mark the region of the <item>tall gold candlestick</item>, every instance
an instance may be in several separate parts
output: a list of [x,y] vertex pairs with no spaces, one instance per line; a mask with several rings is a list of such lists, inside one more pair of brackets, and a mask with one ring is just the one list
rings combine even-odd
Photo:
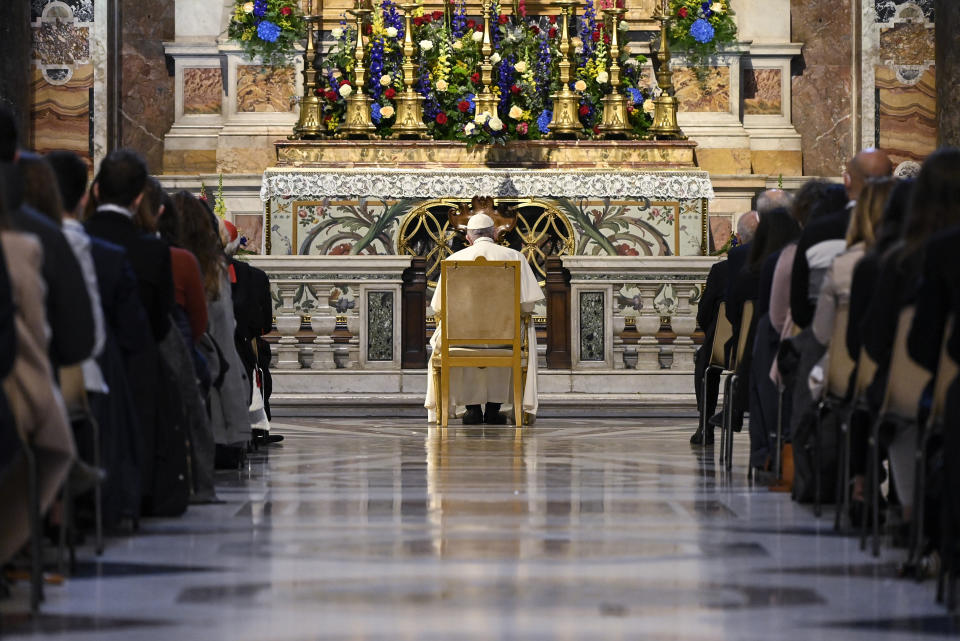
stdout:
[[609,71],[610,92],[602,99],[603,107],[603,112],[600,130],[605,138],[620,138],[627,137],[631,131],[628,120],[627,105],[627,99],[620,91],[620,68],[619,64],[620,50],[618,36],[619,21],[626,11],[623,7],[611,7],[604,10],[605,15],[609,17],[611,26],[610,66]]
[[483,38],[481,46],[481,53],[483,57],[480,67],[481,71],[481,81],[483,88],[482,92],[476,96],[476,114],[487,113],[493,116],[497,115],[497,99],[492,90],[492,72],[493,66],[491,61],[492,49],[492,41],[490,33],[490,16],[491,0],[483,0],[482,4],[483,14]]
[[347,108],[343,123],[338,131],[341,136],[353,138],[370,138],[375,130],[371,115],[371,109],[372,99],[363,93],[366,80],[366,70],[363,65],[363,59],[364,55],[362,35],[364,19],[372,13],[372,9],[368,8],[369,0],[357,0],[357,6],[348,12],[356,17],[357,37],[354,56],[355,62],[355,80],[353,90],[347,100]]
[[408,2],[398,5],[404,11],[405,25],[405,33],[403,51],[404,55],[402,65],[405,91],[396,97],[397,107],[396,118],[393,128],[393,138],[421,138],[426,137],[427,128],[423,121],[422,96],[413,89],[416,67],[413,61],[414,49],[412,35],[411,13],[419,6],[414,2]]
[[576,17],[575,7],[579,4],[579,0],[556,0],[555,5],[561,7],[562,23],[559,70],[561,87],[559,92],[550,96],[553,100],[553,113],[549,127],[552,137],[580,137],[583,127],[579,120],[578,111],[579,96],[570,89],[571,71],[571,47],[569,31],[570,16]]
[[650,134],[660,139],[685,139],[677,121],[678,102],[673,93],[672,72],[670,68],[671,56],[668,41],[669,26],[671,19],[668,7],[667,0],[663,0],[654,18],[660,22],[660,42],[656,55],[659,65],[656,77],[661,93],[654,101],[655,108],[653,122],[649,130]]
[[314,65],[316,53],[314,46],[314,26],[318,21],[322,20],[322,16],[312,15],[312,0],[308,0],[307,11],[305,18],[307,25],[307,36],[304,57],[304,92],[299,101],[299,118],[289,139],[304,139],[320,137],[324,132],[321,123],[321,101],[316,95],[317,84],[316,79],[317,72]]

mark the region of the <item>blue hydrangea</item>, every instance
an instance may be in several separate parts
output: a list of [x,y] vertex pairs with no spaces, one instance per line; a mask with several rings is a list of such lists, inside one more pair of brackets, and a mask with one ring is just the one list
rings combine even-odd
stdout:
[[542,111],[537,120],[537,126],[539,131],[543,134],[549,134],[549,125],[552,120],[552,111],[546,109]]
[[374,122],[379,124],[382,118],[381,113],[381,107],[380,103],[374,102],[371,107],[371,117]]
[[267,10],[267,0],[255,0],[254,5],[253,11],[253,15],[261,19],[265,14]]
[[263,40],[269,42],[275,42],[282,31],[279,26],[268,20],[262,20],[257,27],[257,35]]
[[634,87],[628,87],[627,90],[633,103],[633,104],[637,105],[642,103],[644,99],[642,92],[638,89]]
[[693,22],[690,28],[690,35],[698,42],[704,44],[712,41],[714,37],[715,33],[714,29],[707,20],[700,18]]

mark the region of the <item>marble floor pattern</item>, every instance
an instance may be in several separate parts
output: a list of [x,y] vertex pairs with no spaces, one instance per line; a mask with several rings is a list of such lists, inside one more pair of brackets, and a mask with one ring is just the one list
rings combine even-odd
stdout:
[[449,428],[444,434],[415,420],[283,419],[274,425],[288,440],[252,456],[245,471],[219,474],[220,505],[193,506],[183,518],[146,520],[138,536],[110,539],[102,559],[82,548],[77,574],[62,587],[49,587],[41,618],[31,622],[25,615],[27,586],[16,584],[13,598],[0,602],[3,639],[238,641],[518,639],[648,639],[660,641],[878,640],[956,638],[958,627],[934,601],[934,585],[895,578],[898,551],[888,550],[877,560],[860,551],[856,539],[834,535],[831,521],[745,480],[746,434],[738,438],[733,476],[719,472],[712,457],[688,446],[691,419],[542,420],[519,436],[513,428]]

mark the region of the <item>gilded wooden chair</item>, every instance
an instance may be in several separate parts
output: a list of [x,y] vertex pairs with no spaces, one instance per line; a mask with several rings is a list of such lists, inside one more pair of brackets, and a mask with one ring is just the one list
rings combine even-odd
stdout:
[[513,381],[513,402],[515,425],[521,428],[523,413],[522,404],[524,380],[527,359],[526,324],[528,320],[521,310],[521,264],[516,261],[488,261],[481,256],[471,261],[445,261],[441,262],[440,293],[441,308],[438,320],[441,332],[440,346],[433,358],[438,421],[444,427],[448,426],[450,374],[451,368],[478,367],[508,367],[512,369]]

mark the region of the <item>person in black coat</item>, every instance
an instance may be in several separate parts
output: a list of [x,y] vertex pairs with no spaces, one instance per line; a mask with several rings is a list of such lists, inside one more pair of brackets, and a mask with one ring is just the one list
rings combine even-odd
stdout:
[[[715,370],[708,372],[709,364],[720,305],[723,301],[727,285],[729,264],[727,260],[720,260],[711,267],[698,305],[697,316],[697,325],[704,330],[705,336],[704,342],[695,354],[694,384],[699,411],[709,418],[715,413],[719,394],[720,372]],[[711,444],[714,440],[713,428],[709,424],[705,433],[699,427],[690,440],[693,445]],[[703,396],[703,383],[706,376],[706,397]]]
[[[0,382],[8,376],[13,367],[16,354],[15,310],[5,256],[0,244]],[[2,387],[0,387],[0,478],[21,449],[21,444],[10,408]],[[2,219],[5,208],[2,196],[2,182],[0,182],[0,219]]]
[[911,357],[931,373],[936,373],[939,363],[942,340],[945,335],[948,317],[960,304],[960,227],[953,227],[934,237],[927,243],[917,299],[916,310],[908,341],[908,347]]

